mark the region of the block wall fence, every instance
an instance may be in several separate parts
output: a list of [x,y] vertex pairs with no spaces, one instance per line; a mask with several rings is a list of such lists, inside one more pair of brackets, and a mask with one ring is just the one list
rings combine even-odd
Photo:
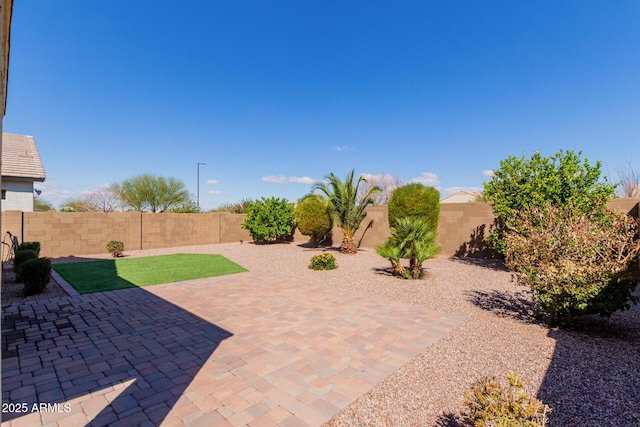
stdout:
[[[105,244],[111,240],[124,241],[125,250],[139,250],[183,246],[252,241],[249,232],[240,227],[245,215],[218,212],[214,213],[188,214],[124,212],[102,213],[36,212],[6,211],[2,213],[2,235],[9,231],[18,237],[19,241],[39,241],[41,245],[41,255],[53,258],[105,253]],[[448,203],[441,206],[437,239],[442,248],[441,253],[448,256],[492,256],[492,251],[483,242],[494,219],[491,207],[483,203]],[[367,208],[367,215],[355,237],[360,246],[371,248],[385,241],[389,235],[388,211],[386,206],[372,206]],[[609,201],[609,207],[638,218],[640,199],[619,198]],[[333,245],[339,245],[343,235],[335,226],[332,235]],[[296,231],[293,242],[298,244],[307,242],[309,238]]]

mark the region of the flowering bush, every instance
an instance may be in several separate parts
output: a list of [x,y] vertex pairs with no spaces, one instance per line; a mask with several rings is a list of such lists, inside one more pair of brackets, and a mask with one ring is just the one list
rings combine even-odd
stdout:
[[309,268],[316,270],[326,270],[335,269],[338,267],[334,256],[327,252],[323,252],[323,253],[315,256],[311,258],[311,262]]

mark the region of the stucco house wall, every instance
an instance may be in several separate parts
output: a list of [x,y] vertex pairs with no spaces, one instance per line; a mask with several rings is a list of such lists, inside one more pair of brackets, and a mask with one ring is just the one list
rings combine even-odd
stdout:
[[26,212],[30,212],[34,211],[33,181],[15,181],[5,177],[2,181],[2,210],[18,210]]

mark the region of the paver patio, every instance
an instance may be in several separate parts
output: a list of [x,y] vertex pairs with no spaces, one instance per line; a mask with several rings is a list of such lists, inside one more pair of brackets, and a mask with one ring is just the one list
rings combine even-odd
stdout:
[[[26,412],[3,413],[3,425],[17,426],[38,425],[76,426],[85,424],[123,426],[141,425],[240,426],[315,426],[325,422],[463,321],[460,317],[316,285],[307,285],[251,272],[192,281],[63,298],[28,304],[3,306],[2,319],[2,405],[27,403]],[[33,412],[33,403],[52,404],[44,412]]]

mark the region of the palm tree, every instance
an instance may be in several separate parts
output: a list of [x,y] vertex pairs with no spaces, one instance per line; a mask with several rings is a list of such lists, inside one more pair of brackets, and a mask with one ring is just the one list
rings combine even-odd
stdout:
[[381,190],[376,186],[372,187],[364,194],[358,197],[358,191],[361,184],[367,182],[363,176],[359,176],[357,182],[354,184],[354,170],[351,170],[347,175],[344,183],[332,173],[326,177],[329,182],[316,184],[313,188],[313,191],[318,190],[325,194],[333,207],[334,213],[337,223],[343,234],[343,240],[341,246],[341,252],[349,254],[357,254],[357,248],[354,238],[355,234],[366,215],[364,211],[365,207],[373,203],[373,194]]
[[391,262],[392,268],[392,274],[395,276],[406,277],[406,270],[402,264],[402,257],[404,256],[403,249],[395,244],[393,241],[390,240],[376,247],[376,252],[381,256],[387,259]]

